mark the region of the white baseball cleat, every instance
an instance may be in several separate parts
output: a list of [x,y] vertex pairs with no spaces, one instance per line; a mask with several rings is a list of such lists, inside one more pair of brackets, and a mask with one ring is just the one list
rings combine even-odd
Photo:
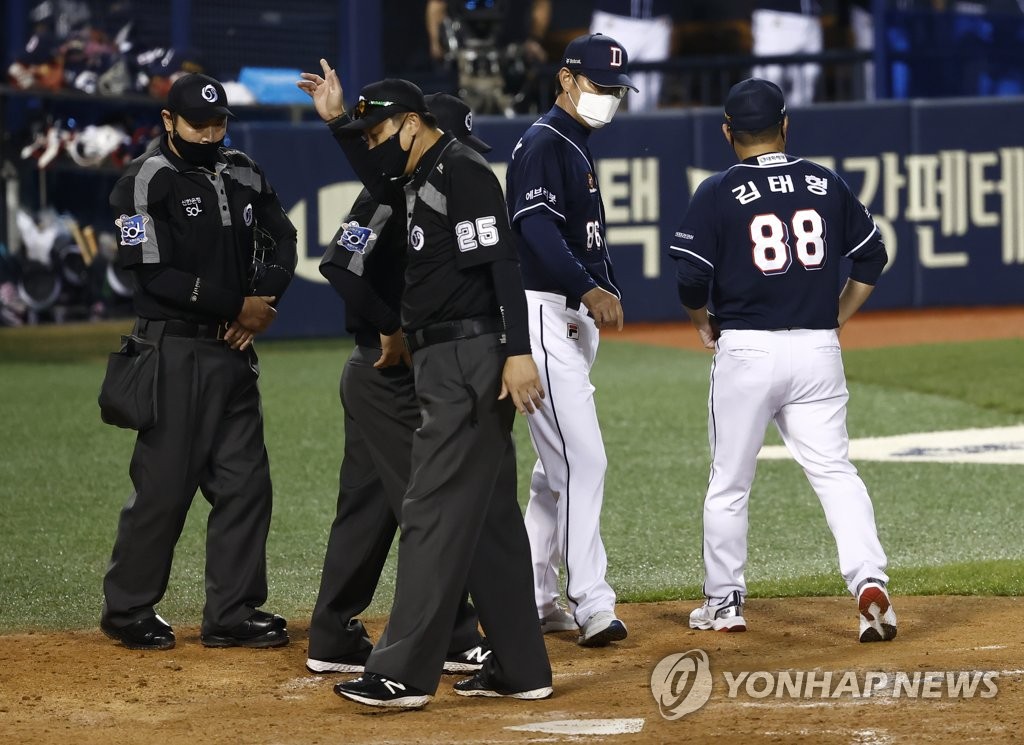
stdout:
[[893,640],[897,634],[897,620],[884,582],[874,578],[868,578],[862,582],[858,588],[858,604],[860,627],[859,641],[863,643]]
[[601,611],[593,614],[581,628],[577,643],[584,647],[601,647],[615,641],[621,641],[627,637],[627,630],[625,624],[610,611]]
[[710,599],[706,600],[704,605],[693,610],[689,617],[689,625],[691,629],[720,631],[727,632],[746,632],[746,623],[743,615],[743,601],[739,591],[732,591],[721,603],[711,604]]
[[572,615],[560,606],[556,606],[555,610],[540,619],[540,623],[542,634],[567,631],[576,631],[577,625]]

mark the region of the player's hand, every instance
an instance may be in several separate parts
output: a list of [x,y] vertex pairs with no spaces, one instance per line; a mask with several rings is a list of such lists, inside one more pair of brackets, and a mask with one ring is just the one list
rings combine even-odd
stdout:
[[513,403],[521,414],[531,414],[540,407],[545,394],[538,371],[531,354],[509,356],[506,360],[502,375],[502,387],[498,399],[502,400],[511,395]]
[[718,336],[715,330],[710,324],[697,326],[697,331],[700,339],[704,347],[708,349],[715,349]]
[[254,331],[243,326],[236,321],[230,324],[225,334],[224,339],[229,344],[232,349],[243,351],[251,345],[257,335]]
[[623,311],[619,299],[611,293],[599,287],[595,287],[582,296],[581,302],[586,306],[598,327],[609,326],[614,326],[621,331],[623,327]]
[[244,300],[243,307],[236,320],[237,324],[251,330],[256,333],[261,333],[267,329],[276,317],[277,310],[270,304],[277,298],[273,296],[247,296]]
[[379,369],[403,364],[410,369],[412,365],[411,356],[405,343],[403,331],[400,329],[391,335],[380,334],[381,346],[381,355],[372,367]]
[[315,73],[301,73],[302,80],[297,82],[297,86],[312,98],[316,111],[324,121],[329,121],[345,113],[342,86],[335,70],[329,65],[325,59],[321,58],[322,76]]

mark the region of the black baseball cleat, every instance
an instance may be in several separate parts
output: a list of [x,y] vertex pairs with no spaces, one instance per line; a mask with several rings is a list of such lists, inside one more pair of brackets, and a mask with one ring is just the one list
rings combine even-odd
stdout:
[[307,657],[305,665],[310,672],[318,674],[331,673],[363,673],[370,652],[373,647],[345,655],[327,658],[321,658]]
[[443,673],[448,674],[476,672],[481,669],[486,659],[490,656],[492,652],[486,639],[482,637],[478,645],[462,651],[448,654],[443,665]]
[[550,685],[528,690],[514,690],[490,681],[482,671],[472,677],[456,682],[453,687],[456,693],[463,696],[496,697],[504,697],[525,700],[539,700],[549,698],[553,693],[553,689]]
[[413,687],[374,673],[364,673],[361,677],[337,684],[334,689],[337,694],[356,702],[371,706],[407,709],[417,709],[426,705],[432,699],[431,695]]
[[144,650],[167,650],[175,647],[175,638],[172,628],[158,614],[134,622],[124,626],[114,626],[105,618],[101,618],[100,627],[106,636],[119,642],[129,649]]
[[288,643],[287,620],[280,616],[257,610],[248,618],[232,628],[215,628],[204,629],[201,634],[201,641],[204,646],[219,648],[231,647],[266,648],[283,646]]

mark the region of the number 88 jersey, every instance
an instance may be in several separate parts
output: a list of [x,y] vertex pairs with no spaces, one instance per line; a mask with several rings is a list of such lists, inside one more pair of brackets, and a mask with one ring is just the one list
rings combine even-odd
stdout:
[[885,246],[870,214],[838,174],[817,164],[778,152],[753,157],[705,180],[694,193],[684,219],[673,237],[668,253],[676,260],[681,299],[687,307],[700,308],[710,297],[709,308],[722,329],[837,328],[841,258],[852,260],[850,278],[873,286],[887,261]]

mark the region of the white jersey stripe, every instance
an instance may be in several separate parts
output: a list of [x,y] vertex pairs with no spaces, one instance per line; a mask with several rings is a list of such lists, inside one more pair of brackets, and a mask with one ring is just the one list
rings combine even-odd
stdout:
[[856,246],[844,255],[847,257],[849,257],[860,248],[867,243],[867,242],[878,230],[877,225],[873,224],[874,226],[872,231]]
[[511,222],[514,223],[525,213],[530,211],[538,207],[545,207],[564,222],[566,221],[565,216],[553,209],[547,204],[543,202],[538,202],[538,203],[524,208],[517,212],[512,217]]
[[711,268],[714,269],[714,265],[706,259],[698,254],[688,249],[683,248],[672,245],[670,245],[669,250],[678,252],[688,254],[698,259],[706,264]]
[[549,124],[543,124],[539,122],[535,122],[532,126],[536,126],[545,127],[556,133],[560,137],[570,144],[581,156],[587,164],[588,169],[593,170],[592,164],[580,148],[570,139]]

